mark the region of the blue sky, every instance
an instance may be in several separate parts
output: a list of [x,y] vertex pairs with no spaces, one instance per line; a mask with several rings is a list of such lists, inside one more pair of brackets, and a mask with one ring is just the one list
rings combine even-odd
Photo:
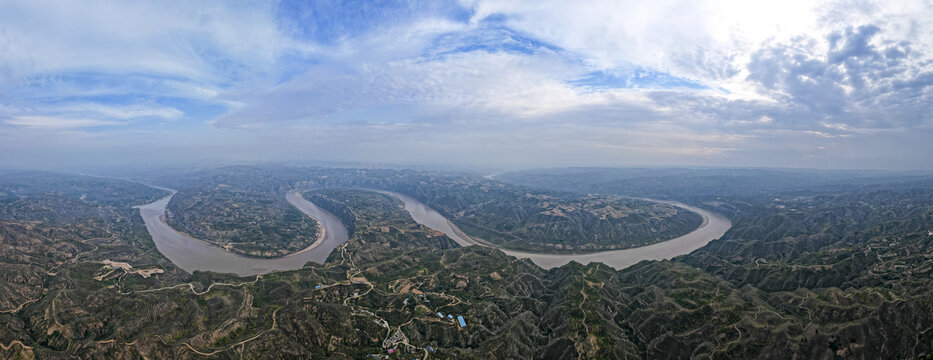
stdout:
[[39,166],[200,161],[322,160],[501,167],[673,165],[933,169],[933,1],[598,1],[462,1],[250,1],[246,2],[0,1],[0,166]]

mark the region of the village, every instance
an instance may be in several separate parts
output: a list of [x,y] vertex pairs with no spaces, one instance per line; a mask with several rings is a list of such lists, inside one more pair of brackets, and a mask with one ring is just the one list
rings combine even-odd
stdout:
[[[400,357],[404,354],[423,354],[423,357],[413,357],[414,360],[422,360],[427,359],[439,349],[428,345],[423,346],[411,344],[402,328],[412,323],[415,319],[440,323],[463,330],[467,327],[467,322],[463,315],[449,313],[445,314],[442,309],[454,306],[464,302],[458,298],[449,294],[433,293],[426,293],[419,290],[407,279],[401,279],[388,286],[397,293],[410,295],[401,302],[403,306],[414,305],[414,316],[406,322],[394,327],[390,326],[388,321],[371,310],[359,305],[353,305],[351,301],[370,294],[375,286],[365,278],[352,261],[352,257],[345,244],[340,249],[343,264],[349,266],[346,275],[347,280],[328,284],[319,284],[314,286],[314,292],[321,292],[338,287],[366,285],[367,289],[362,292],[358,289],[353,289],[343,300],[343,304],[352,307],[354,314],[373,317],[373,322],[387,330],[386,337],[382,342],[383,353],[371,353],[366,356],[375,359],[389,359],[393,357]],[[435,297],[435,303],[444,304],[433,309],[430,297]],[[309,300],[316,298],[312,296],[304,299]]]

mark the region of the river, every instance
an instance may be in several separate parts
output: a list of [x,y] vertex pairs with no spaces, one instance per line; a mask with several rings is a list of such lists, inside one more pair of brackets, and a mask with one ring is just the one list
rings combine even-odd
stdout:
[[[547,269],[561,266],[573,261],[585,264],[592,262],[601,262],[619,270],[644,260],[655,260],[668,259],[691,252],[704,246],[711,241],[720,237],[732,226],[731,221],[722,216],[703,209],[672,201],[658,201],[685,209],[696,213],[703,217],[703,222],[698,228],[687,234],[673,239],[641,247],[580,254],[556,254],[534,253],[498,248],[511,256],[530,259],[537,265]],[[442,232],[462,246],[478,245],[483,246],[492,246],[485,242],[476,240],[462,232],[459,228],[439,213],[421,202],[407,195],[385,191],[378,192],[400,199],[415,221],[432,229]]]
[[[282,257],[268,259],[247,257],[227,251],[222,248],[180,233],[165,223],[164,216],[166,207],[174,192],[170,196],[140,207],[142,218],[159,251],[179,267],[189,272],[197,270],[236,274],[242,276],[254,275],[280,270],[289,270],[301,268],[308,262],[323,263],[334,249],[348,240],[347,229],[337,217],[301,197],[297,192],[288,192],[286,200],[307,215],[317,220],[326,233],[323,239],[298,252]],[[587,264],[591,262],[601,262],[617,269],[622,269],[644,260],[668,259],[691,252],[722,236],[731,226],[731,222],[720,215],[699,208],[676,202],[662,201],[669,204],[697,213],[703,217],[703,223],[694,231],[674,239],[642,247],[580,254],[548,254],[499,249],[512,256],[531,259],[534,263],[546,269],[562,266],[572,261]],[[454,224],[432,208],[409,196],[389,191],[371,190],[400,199],[415,221],[432,229],[442,232],[462,246],[495,246],[466,235]]]
[[308,262],[323,263],[334,249],[348,240],[349,236],[346,228],[338,218],[303,198],[297,192],[290,192],[285,196],[289,202],[304,213],[318,221],[324,230],[324,237],[300,251],[286,256],[275,258],[253,258],[236,254],[219,247],[183,234],[166,224],[164,217],[166,206],[175,192],[171,190],[171,195],[149,204],[140,206],[140,213],[157,248],[165,257],[184,270],[190,273],[196,270],[236,274],[240,276],[247,276],[266,273],[279,270],[289,270],[301,268]]

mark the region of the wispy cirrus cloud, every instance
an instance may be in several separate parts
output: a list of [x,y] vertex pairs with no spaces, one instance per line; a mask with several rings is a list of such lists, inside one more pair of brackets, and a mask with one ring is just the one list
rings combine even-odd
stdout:
[[18,116],[7,120],[6,123],[12,125],[36,128],[71,129],[75,128],[104,126],[119,125],[124,123],[119,122],[93,119],[50,116]]
[[18,132],[35,136],[42,131],[94,134],[94,143],[126,144],[126,138],[162,147],[187,147],[226,157],[246,145],[268,159],[291,155],[296,146],[324,155],[341,154],[350,160],[439,162],[453,158],[462,163],[509,165],[573,165],[677,164],[876,167],[933,167],[924,153],[933,150],[923,136],[933,134],[933,5],[927,2],[888,2],[859,0],[758,2],[736,1],[588,1],[582,2],[477,0],[418,2],[401,0],[368,4],[321,1],[131,3],[119,2],[33,2],[0,4],[0,122],[8,139]]

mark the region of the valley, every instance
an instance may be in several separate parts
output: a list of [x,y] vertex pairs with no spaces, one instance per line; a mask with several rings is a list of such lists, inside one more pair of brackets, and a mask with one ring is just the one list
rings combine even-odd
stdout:
[[[149,234],[153,223],[174,231],[159,219],[169,195],[165,191],[113,180],[61,175],[65,184],[81,184],[82,191],[26,191],[22,184],[0,188],[17,201],[4,203],[0,228],[0,264],[4,269],[0,338],[4,358],[258,358],[273,350],[283,358],[500,358],[504,359],[645,358],[784,358],[787,353],[813,358],[923,357],[933,351],[930,284],[933,180],[882,180],[853,190],[844,184],[804,190],[788,189],[761,198],[724,193],[713,199],[694,198],[692,207],[724,210],[733,228],[669,260],[649,260],[615,268],[611,260],[571,261],[550,266],[489,246],[463,246],[463,234],[455,231],[456,222],[433,212],[448,228],[417,219],[433,208],[424,202],[412,202],[400,193],[318,185],[322,182],[282,180],[282,198],[305,212],[304,201],[318,209],[309,219],[331,218],[344,226],[347,239],[333,243],[333,250],[316,254],[325,258],[286,268],[257,266],[217,272],[196,267],[198,255],[187,265],[175,255],[195,254],[187,244],[174,255]],[[271,261],[313,253],[328,243],[289,256],[267,259],[239,255],[202,241],[204,248],[238,258],[229,263]],[[64,202],[80,223],[57,223],[45,213],[10,209],[57,209]],[[84,201],[115,185],[136,189],[123,194],[139,193],[114,202]],[[285,190],[305,187],[298,193]]]

